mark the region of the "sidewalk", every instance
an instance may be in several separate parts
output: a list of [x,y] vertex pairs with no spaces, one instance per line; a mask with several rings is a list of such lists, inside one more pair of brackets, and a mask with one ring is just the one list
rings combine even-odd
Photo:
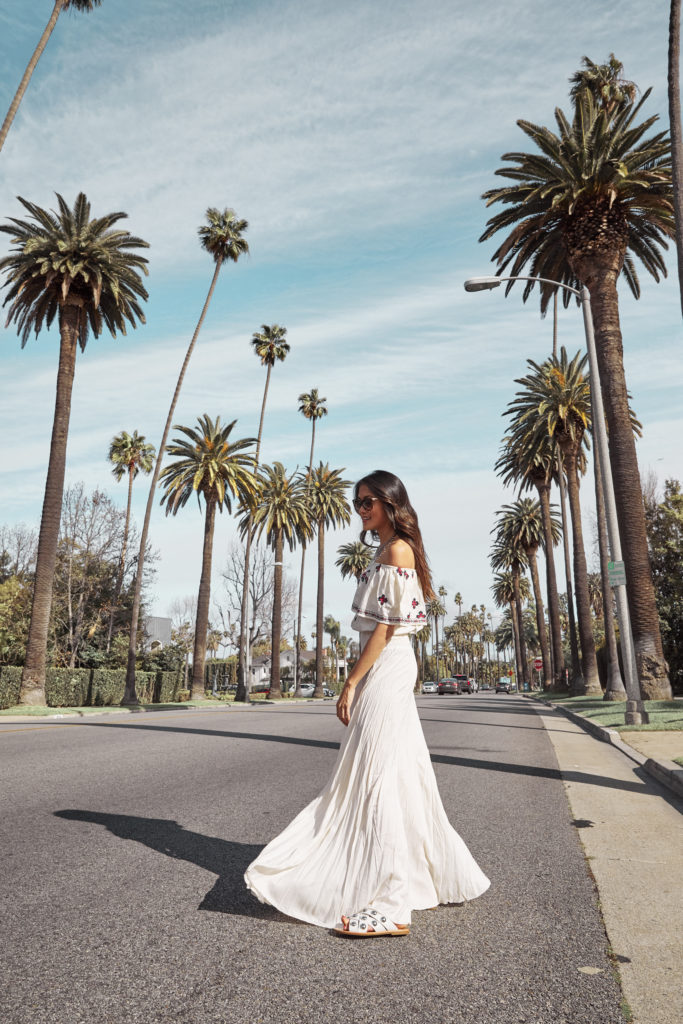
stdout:
[[596,883],[607,934],[634,1024],[679,1024],[683,995],[683,979],[679,970],[683,953],[683,900],[681,882],[683,871],[683,803],[643,772],[642,768],[617,746],[599,741],[560,711],[534,703],[554,747],[567,792],[575,827],[579,830],[588,865]]

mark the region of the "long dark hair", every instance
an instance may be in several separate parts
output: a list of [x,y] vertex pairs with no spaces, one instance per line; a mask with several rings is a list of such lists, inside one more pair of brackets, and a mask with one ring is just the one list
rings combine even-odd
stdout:
[[[424,596],[427,600],[434,597],[431,574],[420,531],[417,514],[411,504],[405,486],[397,476],[387,471],[376,470],[356,482],[354,489],[354,499],[358,497],[358,492],[361,485],[365,485],[372,495],[381,501],[395,534],[411,546],[415,558],[415,566]],[[366,530],[361,532],[361,541],[365,544]]]

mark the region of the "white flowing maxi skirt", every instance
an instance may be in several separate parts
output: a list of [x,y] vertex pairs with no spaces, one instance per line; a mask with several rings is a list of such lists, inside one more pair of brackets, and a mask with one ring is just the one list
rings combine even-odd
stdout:
[[461,903],[479,896],[491,885],[446,817],[415,704],[413,691],[417,666],[409,636],[394,636],[356,690],[352,712],[331,777],[319,796],[301,811],[288,827],[269,843],[244,873],[247,886],[261,901],[294,918],[320,926],[335,927],[342,917],[371,905],[398,923],[410,923],[412,910],[429,908],[441,903]]

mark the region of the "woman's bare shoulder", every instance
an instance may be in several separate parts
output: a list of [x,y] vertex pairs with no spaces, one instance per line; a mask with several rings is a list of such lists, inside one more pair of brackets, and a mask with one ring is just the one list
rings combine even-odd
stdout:
[[415,568],[415,562],[414,553],[410,544],[398,537],[388,545],[382,553],[381,563],[406,568]]

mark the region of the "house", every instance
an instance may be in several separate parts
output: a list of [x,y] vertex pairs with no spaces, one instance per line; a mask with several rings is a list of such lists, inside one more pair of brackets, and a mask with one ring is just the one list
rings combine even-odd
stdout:
[[[270,682],[271,659],[270,655],[254,657],[251,666],[251,690],[260,685],[266,685]],[[285,670],[292,683],[294,679],[294,650],[285,650],[280,653],[280,666],[281,672]],[[302,666],[315,662],[315,651],[306,650],[299,653]]]
[[160,650],[167,646],[171,643],[172,625],[172,618],[150,616],[143,619],[143,648],[145,652],[156,651]]

